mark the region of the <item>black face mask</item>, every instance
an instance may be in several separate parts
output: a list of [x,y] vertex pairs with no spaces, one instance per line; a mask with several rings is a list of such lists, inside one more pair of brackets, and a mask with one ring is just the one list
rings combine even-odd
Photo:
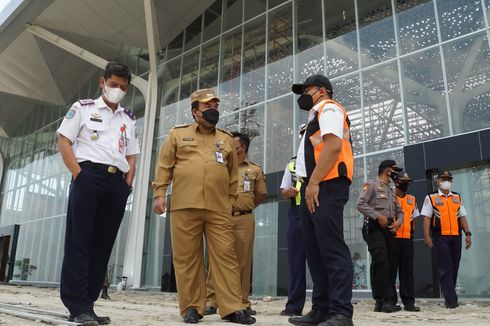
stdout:
[[404,183],[399,183],[397,186],[398,189],[405,193],[407,192],[409,185],[409,183],[403,182]]
[[317,91],[310,95],[311,94],[302,94],[297,100],[298,105],[300,109],[308,111],[312,108],[314,104],[313,99],[313,95],[317,93],[320,89],[317,90]]
[[208,109],[204,111],[202,111],[202,118],[213,126],[217,124],[219,120],[219,111],[215,109]]

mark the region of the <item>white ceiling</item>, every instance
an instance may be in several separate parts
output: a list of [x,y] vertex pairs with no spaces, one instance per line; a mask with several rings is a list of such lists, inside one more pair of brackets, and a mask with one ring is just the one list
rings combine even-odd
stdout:
[[[106,59],[121,58],[133,53],[144,53],[147,48],[147,42],[144,7],[143,0],[26,0],[0,28],[0,127],[8,134],[12,134],[19,122],[12,110],[22,110],[23,114],[36,107],[38,101],[61,105],[68,105],[78,91],[98,70],[94,66],[35,36],[24,29],[27,23],[43,27],[69,41]],[[161,49],[183,30],[211,4],[214,0],[182,0],[178,1],[154,0],[155,15],[159,34],[158,39]]]

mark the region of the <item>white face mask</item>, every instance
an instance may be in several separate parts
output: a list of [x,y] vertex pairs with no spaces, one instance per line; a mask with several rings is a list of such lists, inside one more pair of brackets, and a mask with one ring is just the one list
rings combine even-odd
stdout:
[[441,190],[448,190],[446,191],[450,190],[452,183],[449,181],[444,181],[439,183],[439,186]]
[[113,88],[110,87],[106,85],[104,85],[104,94],[108,101],[112,103],[119,103],[126,94],[126,92],[122,91],[119,87]]

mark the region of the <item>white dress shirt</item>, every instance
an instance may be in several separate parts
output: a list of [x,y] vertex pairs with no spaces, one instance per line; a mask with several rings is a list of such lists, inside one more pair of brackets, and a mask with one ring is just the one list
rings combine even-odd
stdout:
[[[334,103],[327,103],[323,108],[319,120],[320,131],[321,135],[332,134],[342,139],[343,135],[344,119],[344,114],[342,109]],[[297,154],[296,169],[296,173],[298,177],[307,177],[306,169],[304,151],[305,141],[305,137],[303,136],[300,142]],[[309,122],[314,119],[314,114],[321,108],[325,101],[321,101],[314,106],[309,112]]]
[[101,96],[95,100],[81,100],[74,103],[68,112],[57,131],[58,135],[62,135],[68,138],[73,144],[73,149],[77,162],[90,161],[115,166],[123,172],[127,173],[130,167],[125,156],[135,155],[140,153],[138,141],[136,138],[136,130],[135,121],[129,116],[129,112],[119,105],[114,113],[107,105]]

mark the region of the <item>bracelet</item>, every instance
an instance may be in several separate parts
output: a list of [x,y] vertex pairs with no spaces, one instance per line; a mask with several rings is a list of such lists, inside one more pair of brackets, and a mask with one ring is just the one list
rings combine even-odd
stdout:
[[465,232],[465,236],[472,236],[472,234],[469,230],[468,232]]

